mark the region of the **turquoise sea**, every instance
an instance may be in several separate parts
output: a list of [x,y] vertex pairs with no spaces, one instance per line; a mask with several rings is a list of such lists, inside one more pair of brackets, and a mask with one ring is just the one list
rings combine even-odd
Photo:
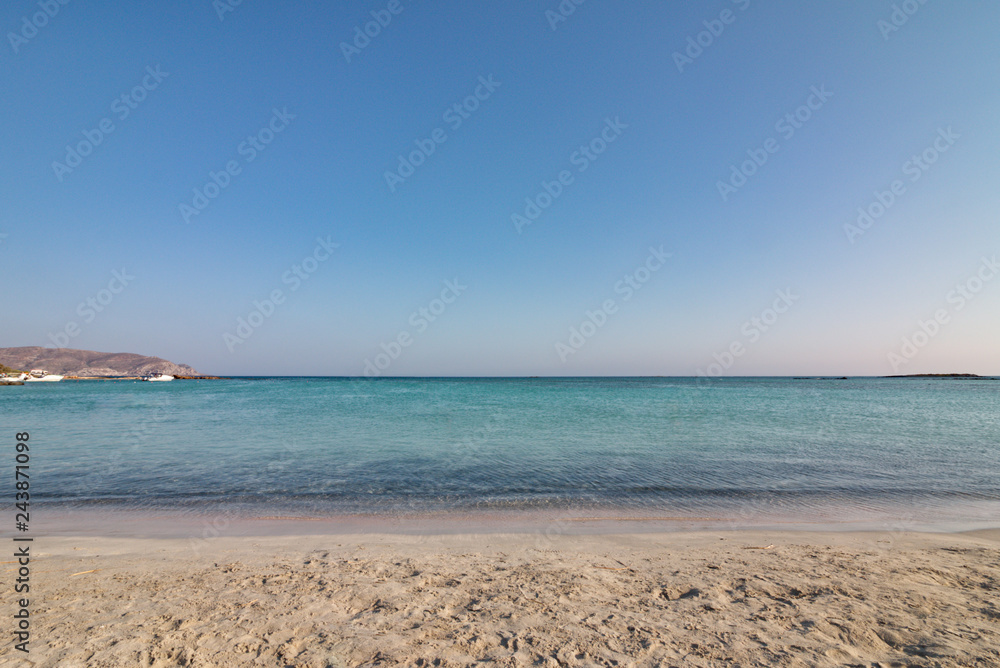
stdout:
[[986,379],[822,379],[744,378],[703,381],[686,378],[453,379],[245,378],[228,380],[149,383],[126,381],[69,381],[3,388],[0,426],[12,444],[15,432],[30,431],[33,510],[37,513],[70,509],[172,511],[196,515],[224,511],[252,517],[410,516],[547,512],[599,517],[678,517],[738,526],[760,523],[893,523],[916,527],[1000,526],[1000,382]]

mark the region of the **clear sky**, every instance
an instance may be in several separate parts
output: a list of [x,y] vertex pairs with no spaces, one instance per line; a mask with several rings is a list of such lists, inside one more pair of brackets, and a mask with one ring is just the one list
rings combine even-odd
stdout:
[[871,375],[930,372],[1000,373],[1000,241],[1000,5],[994,2],[664,2],[331,2],[45,3],[16,0],[0,9],[3,158],[0,162],[0,346],[43,345],[156,355],[217,374],[346,375],[403,375]]

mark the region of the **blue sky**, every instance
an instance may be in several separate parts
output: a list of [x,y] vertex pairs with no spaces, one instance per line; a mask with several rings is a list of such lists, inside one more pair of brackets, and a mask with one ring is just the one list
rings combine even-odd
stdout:
[[[557,21],[560,3],[369,2],[272,4],[247,1],[225,12],[206,0],[174,5],[10,2],[0,12],[3,150],[0,176],[0,271],[5,315],[0,346],[43,345],[156,355],[218,374],[405,375],[765,375],[969,372],[1000,375],[1000,273],[991,263],[999,251],[1000,53],[995,43],[1000,9],[995,3],[895,3],[585,2]],[[343,48],[381,17],[364,47]],[[547,206],[528,225],[526,198]],[[879,214],[855,229],[859,208]]]

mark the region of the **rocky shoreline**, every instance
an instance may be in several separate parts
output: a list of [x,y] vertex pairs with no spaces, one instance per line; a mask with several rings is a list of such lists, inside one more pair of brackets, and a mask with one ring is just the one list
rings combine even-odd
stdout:
[[[64,377],[64,380],[83,381],[91,380],[108,381],[143,380],[143,376],[81,376],[69,375]],[[224,380],[229,378],[214,376],[191,376],[180,375],[172,377],[176,380]]]

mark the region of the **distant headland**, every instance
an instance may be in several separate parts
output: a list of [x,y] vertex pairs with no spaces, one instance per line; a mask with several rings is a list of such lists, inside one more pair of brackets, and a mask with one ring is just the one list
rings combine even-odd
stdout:
[[161,358],[129,353],[110,353],[62,348],[22,347],[0,348],[0,365],[14,370],[27,371],[31,369],[41,369],[67,377],[94,378],[139,377],[156,372],[180,378],[207,378],[187,364],[177,364]]

